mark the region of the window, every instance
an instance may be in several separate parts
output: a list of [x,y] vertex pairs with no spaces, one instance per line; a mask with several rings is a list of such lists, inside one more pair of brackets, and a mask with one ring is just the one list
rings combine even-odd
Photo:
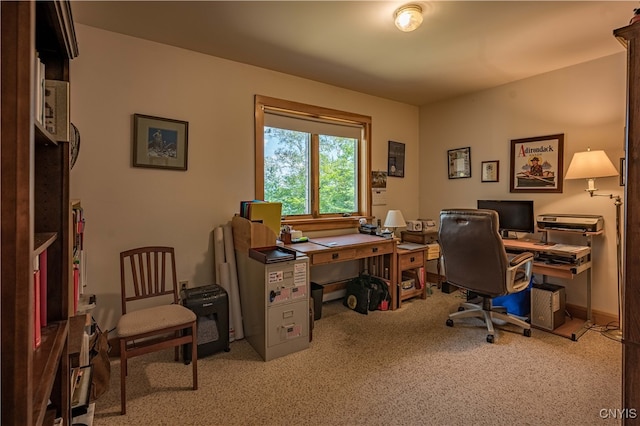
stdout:
[[368,215],[370,211],[369,177],[370,173],[370,143],[371,121],[370,117],[261,96],[255,97],[256,184],[256,199],[281,202],[284,219],[324,219]]

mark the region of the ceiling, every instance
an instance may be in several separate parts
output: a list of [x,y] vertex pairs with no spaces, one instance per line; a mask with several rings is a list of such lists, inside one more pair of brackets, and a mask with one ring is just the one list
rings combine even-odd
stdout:
[[72,1],[74,22],[290,74],[368,94],[416,105],[422,105],[473,92],[621,52],[625,49],[612,35],[614,29],[627,25],[639,2],[589,1],[414,1],[424,9],[424,23],[415,32],[404,33],[394,28],[393,19],[394,9],[406,3],[395,1]]

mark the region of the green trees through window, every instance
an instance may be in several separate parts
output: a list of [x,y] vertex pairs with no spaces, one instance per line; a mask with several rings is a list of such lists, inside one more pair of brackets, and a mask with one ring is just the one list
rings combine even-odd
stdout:
[[[313,135],[309,133],[272,127],[264,127],[264,192],[266,200],[282,202],[282,215],[306,215],[312,213],[312,176],[318,175],[319,214],[346,213],[351,214],[357,212],[357,139],[324,135]],[[317,156],[318,160],[317,174],[312,160],[316,155],[311,155],[312,147],[318,145]],[[319,144],[311,143],[317,139]]]
[[[344,216],[367,216],[370,211],[370,193],[371,117],[256,95],[255,112],[256,198],[274,202],[282,202],[282,216],[300,220],[331,219]],[[324,222],[325,230],[339,222]]]

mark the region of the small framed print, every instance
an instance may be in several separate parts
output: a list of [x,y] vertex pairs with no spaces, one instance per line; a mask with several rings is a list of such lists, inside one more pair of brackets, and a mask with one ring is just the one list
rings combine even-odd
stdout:
[[405,157],[405,144],[400,142],[388,141],[388,176],[393,177],[404,177]]
[[494,160],[492,161],[483,161],[482,163],[481,178],[481,182],[499,182],[499,160]]
[[187,170],[188,140],[188,122],[139,114],[134,114],[133,157],[133,167],[140,167],[180,170]]
[[470,147],[448,150],[448,179],[467,178],[471,178],[471,172]]
[[45,80],[44,99],[44,125],[46,130],[53,136],[56,141],[69,141],[69,83],[65,81],[51,80]]
[[619,179],[619,182],[620,186],[624,186],[625,184],[625,172],[626,174],[625,165],[625,157],[621,157],[623,158],[620,158]]

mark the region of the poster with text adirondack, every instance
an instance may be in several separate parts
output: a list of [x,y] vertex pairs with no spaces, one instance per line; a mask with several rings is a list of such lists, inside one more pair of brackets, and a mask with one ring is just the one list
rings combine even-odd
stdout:
[[511,140],[510,175],[510,192],[537,192],[562,193],[563,183],[563,150],[564,134],[551,135]]

